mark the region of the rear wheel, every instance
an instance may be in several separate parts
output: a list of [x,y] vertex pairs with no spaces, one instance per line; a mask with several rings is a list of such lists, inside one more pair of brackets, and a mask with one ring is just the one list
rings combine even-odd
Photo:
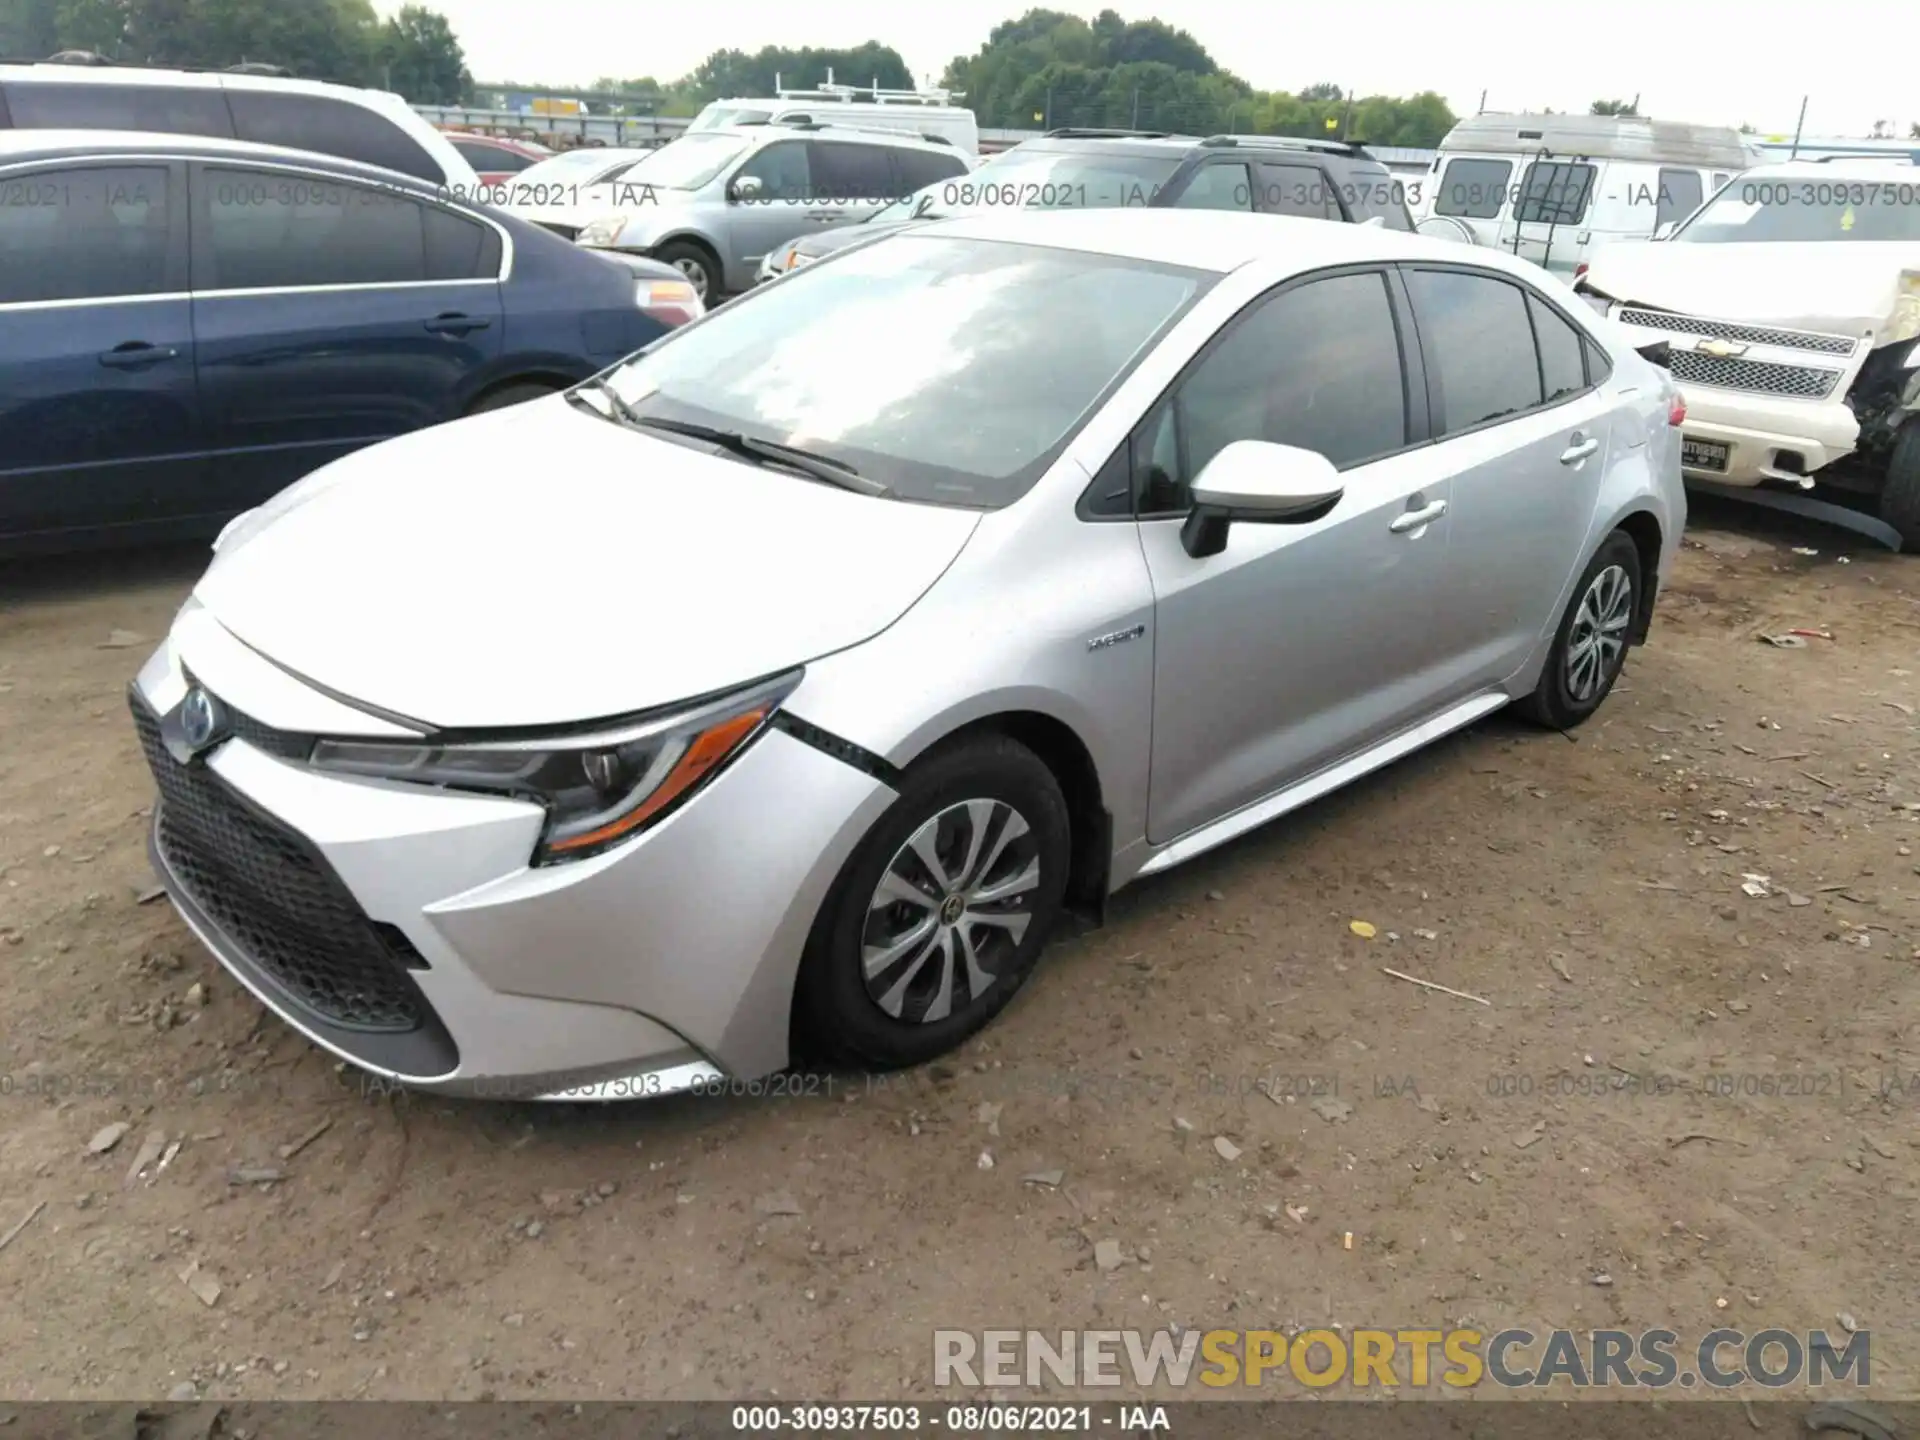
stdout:
[[1599,708],[1616,681],[1624,665],[1641,596],[1642,577],[1638,550],[1629,535],[1616,530],[1602,543],[1575,588],[1535,691],[1517,703],[1519,712],[1540,724],[1565,731],[1585,721]]
[[1880,516],[1900,534],[1903,552],[1920,554],[1920,416],[1911,416],[1904,422],[1897,434],[1889,458],[1883,487],[1879,499]]
[[522,382],[503,386],[482,396],[471,405],[466,413],[472,415],[503,409],[555,393],[556,387],[542,382]]
[[814,1048],[836,1058],[881,1068],[918,1064],[945,1053],[985,1026],[1024,984],[1060,912],[1068,871],[1070,827],[1066,802],[1052,772],[1033,752],[1003,736],[965,741],[928,757],[909,771],[896,801],[868,833],[844,868],[814,928],[798,983],[796,1014]]

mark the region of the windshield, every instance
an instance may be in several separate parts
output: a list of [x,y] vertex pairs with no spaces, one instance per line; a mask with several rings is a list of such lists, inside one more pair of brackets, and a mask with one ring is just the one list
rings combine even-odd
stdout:
[[1116,155],[1028,153],[1006,153],[972,172],[933,184],[875,214],[874,219],[945,218],[1005,208],[1061,209],[1147,207],[1179,167],[1180,159]]
[[724,105],[715,104],[705,107],[683,133],[693,133],[731,125],[754,125],[767,123],[771,119],[772,111],[761,107]]
[[1882,242],[1920,242],[1920,185],[1913,179],[1894,180],[1789,178],[1763,179],[1742,175],[1719,191],[1696,216],[1672,237],[1675,242],[1697,243]]
[[746,149],[747,142],[734,134],[684,134],[657,149],[628,171],[623,178],[634,183],[669,189],[693,190],[705,185]]
[[589,148],[582,148],[558,154],[529,166],[513,177],[512,193],[519,194],[529,185],[589,186],[610,181],[640,159],[632,153]]
[[1036,481],[1095,407],[1213,278],[1180,267],[1016,244],[972,242],[912,230],[886,238],[780,282],[677,331],[611,374],[611,383],[638,414],[725,428],[816,453],[852,466],[902,499],[985,509],[1010,504]]

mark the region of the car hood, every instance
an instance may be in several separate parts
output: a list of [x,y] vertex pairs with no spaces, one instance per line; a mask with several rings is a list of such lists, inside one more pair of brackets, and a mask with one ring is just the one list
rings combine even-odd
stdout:
[[325,466],[231,528],[194,595],[228,631],[287,670],[339,696],[438,727],[501,728],[563,724],[612,717],[718,692],[859,643],[884,630],[918,600],[960,552],[978,523],[978,512],[872,498],[620,427],[555,396],[390,440]]
[[1901,306],[1904,272],[1920,272],[1920,245],[1893,243],[1750,243],[1620,242],[1601,247],[1590,260],[1584,284],[1617,301],[1701,317],[1762,323],[1793,329],[1852,335],[1872,332],[1880,344],[1899,337],[1887,332]]
[[831,230],[811,233],[779,249],[796,248],[801,255],[814,258],[925,222],[911,219],[879,223],[869,222],[839,227]]

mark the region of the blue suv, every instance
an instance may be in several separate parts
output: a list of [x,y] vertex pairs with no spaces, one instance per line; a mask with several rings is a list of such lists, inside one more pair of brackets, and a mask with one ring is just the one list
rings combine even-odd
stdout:
[[427,182],[354,162],[266,146],[185,136],[0,131],[0,551],[51,550],[125,539],[186,538],[210,533],[315,468],[362,446],[436,423],[522,401],[583,380],[703,311],[685,277],[661,263],[585,251],[527,223],[454,198]]

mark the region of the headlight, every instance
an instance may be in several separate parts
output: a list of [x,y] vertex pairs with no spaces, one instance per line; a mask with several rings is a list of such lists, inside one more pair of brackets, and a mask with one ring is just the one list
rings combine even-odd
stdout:
[[615,244],[628,224],[627,218],[623,213],[599,218],[584,226],[577,238],[579,243],[590,246]]
[[436,745],[324,740],[315,745],[310,764],[336,773],[516,796],[541,803],[549,814],[532,863],[549,864],[589,857],[623,843],[672,812],[737,755],[761,732],[804,673],[797,670],[715,700],[661,717],[565,736]]
[[791,270],[812,262],[819,257],[815,256],[804,254],[797,247],[789,250],[784,269]]

